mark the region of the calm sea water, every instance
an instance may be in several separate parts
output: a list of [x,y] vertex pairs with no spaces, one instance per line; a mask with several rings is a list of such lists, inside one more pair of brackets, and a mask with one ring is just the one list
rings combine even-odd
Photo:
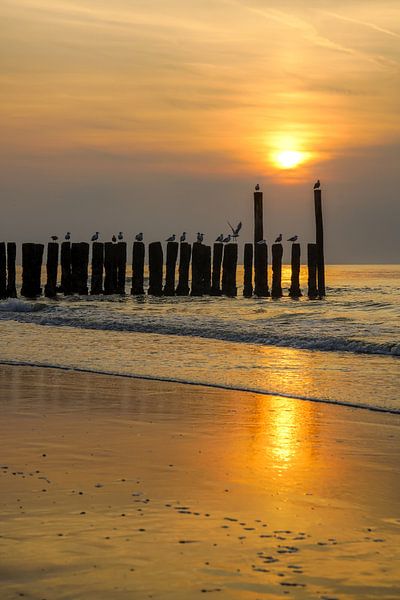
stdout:
[[[20,299],[0,301],[0,362],[58,367],[170,380],[270,393],[310,400],[341,403],[374,409],[400,412],[399,384],[400,376],[400,266],[330,266],[327,270],[327,298],[323,301],[311,301],[304,297],[298,300],[243,299],[240,287],[237,299],[215,298],[89,297],[61,297],[55,301],[42,299],[33,302]],[[283,284],[289,288],[289,269],[284,267]],[[239,268],[238,281],[242,281],[242,274]],[[303,271],[302,280],[305,285],[306,275]]]

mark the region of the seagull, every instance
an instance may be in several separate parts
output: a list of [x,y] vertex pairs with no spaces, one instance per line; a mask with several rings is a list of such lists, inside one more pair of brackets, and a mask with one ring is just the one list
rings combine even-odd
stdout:
[[92,242],[98,240],[99,238],[99,232],[97,231],[96,230],[95,234],[92,235],[91,240]]
[[197,242],[201,244],[202,243],[204,238],[204,234],[199,232],[197,234]]
[[68,241],[70,240],[71,235],[72,234],[68,231],[65,236],[65,240]]
[[121,241],[123,240],[123,232],[119,232],[118,235],[118,240]]
[[280,243],[282,240],[282,234],[280,233],[278,237],[275,239],[275,243]]
[[320,188],[321,184],[320,185],[320,180],[318,179],[314,185],[313,189],[315,190]]
[[261,245],[265,245],[267,244],[267,240],[263,239],[263,240],[258,241],[257,244]]
[[256,184],[255,189],[257,191],[261,190],[260,189],[260,188],[259,184]]
[[231,239],[231,235],[229,233],[229,235],[221,241],[224,243],[229,243]]
[[224,235],[221,233],[216,239],[215,241],[218,242],[223,242]]
[[112,237],[112,241],[114,244],[117,240],[116,236],[115,235],[114,233]]
[[230,227],[232,231],[232,238],[236,241],[237,238],[242,227],[242,222],[239,222],[235,229],[228,221],[228,224]]
[[185,242],[186,238],[186,232],[183,232],[181,236],[180,237],[180,242]]
[[138,233],[135,237],[135,240],[140,242],[143,241],[143,232]]
[[168,242],[174,242],[176,237],[176,235],[174,234],[165,240]]
[[287,241],[296,242],[298,238],[298,235],[295,235],[290,238],[289,237]]
[[58,240],[58,236],[52,235],[54,236],[51,236],[52,241],[54,241],[54,242]]

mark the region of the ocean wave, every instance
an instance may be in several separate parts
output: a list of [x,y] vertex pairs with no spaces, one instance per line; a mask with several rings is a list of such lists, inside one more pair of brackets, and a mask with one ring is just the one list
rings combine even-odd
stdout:
[[9,299],[0,301],[0,312],[23,313],[38,312],[43,310],[47,308],[47,304],[41,302],[33,301],[32,302],[20,299],[14,298],[16,299]]
[[115,371],[55,364],[44,362],[21,361],[5,360],[0,360],[0,365],[17,366],[39,368],[44,368],[83,373],[88,373],[125,378],[174,383],[218,389],[237,391],[248,393],[286,398],[303,401],[341,406],[354,409],[362,409],[377,412],[395,414],[400,414],[400,409],[393,408],[361,403],[356,403],[334,399],[285,393],[278,391],[267,389],[207,382],[207,381],[196,380],[159,376],[131,373],[123,373]]

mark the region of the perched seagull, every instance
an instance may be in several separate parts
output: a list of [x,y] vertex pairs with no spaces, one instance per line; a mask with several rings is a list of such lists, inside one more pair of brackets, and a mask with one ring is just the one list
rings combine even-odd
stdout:
[[267,243],[267,240],[264,239],[259,241],[258,240],[257,244],[264,245],[268,244]]
[[116,243],[117,239],[114,233],[112,237],[112,242],[115,243]]
[[320,182],[319,178],[314,185],[313,189],[316,190],[314,189],[319,189],[321,185]]
[[92,234],[91,240],[92,242],[98,240],[99,238],[99,233],[97,230],[93,236]]
[[181,236],[180,237],[180,242],[185,242],[186,240],[186,232],[183,232]]
[[51,235],[51,239],[54,241],[57,241],[58,240],[58,236],[53,235],[52,237]]
[[286,241],[296,242],[298,238],[298,235],[295,235],[293,236]]
[[257,191],[261,190],[260,189],[260,188],[259,184],[256,184],[255,189]]
[[68,231],[65,236],[65,240],[68,241],[70,240],[71,235],[72,234]]
[[282,240],[282,234],[280,233],[278,237],[275,239],[275,243],[280,243]]
[[230,227],[232,231],[232,237],[234,241],[236,241],[240,231],[242,227],[242,222],[239,222],[235,229],[228,221],[228,224]]
[[216,239],[215,241],[218,242],[223,242],[224,235],[221,233]]
[[197,234],[197,241],[198,243],[202,243],[204,238],[204,234],[199,232]]
[[231,235],[229,233],[229,235],[221,241],[224,243],[229,243],[231,239]]
[[138,233],[135,237],[135,240],[141,242],[139,241],[143,241],[143,232]]
[[119,232],[118,235],[118,240],[121,241],[123,240],[123,232]]
[[172,242],[175,241],[176,235],[174,234],[165,240],[168,242]]

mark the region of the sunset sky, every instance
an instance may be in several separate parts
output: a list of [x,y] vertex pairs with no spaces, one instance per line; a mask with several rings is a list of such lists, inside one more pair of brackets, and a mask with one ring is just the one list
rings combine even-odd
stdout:
[[312,184],[318,177],[323,182],[328,262],[397,262],[400,255],[400,114],[400,5],[398,0],[321,0],[317,2],[290,0],[3,0],[1,7],[1,198],[0,239],[46,241],[49,235],[72,231],[75,239],[85,239],[96,229],[106,238],[121,229],[129,236],[143,230],[147,241],[163,239],[172,233],[205,231],[208,243],[227,228],[226,221],[244,221],[242,241],[252,240],[252,191],[258,182],[264,191],[266,234],[271,238],[281,231],[288,236],[298,232],[302,242],[313,241]]

